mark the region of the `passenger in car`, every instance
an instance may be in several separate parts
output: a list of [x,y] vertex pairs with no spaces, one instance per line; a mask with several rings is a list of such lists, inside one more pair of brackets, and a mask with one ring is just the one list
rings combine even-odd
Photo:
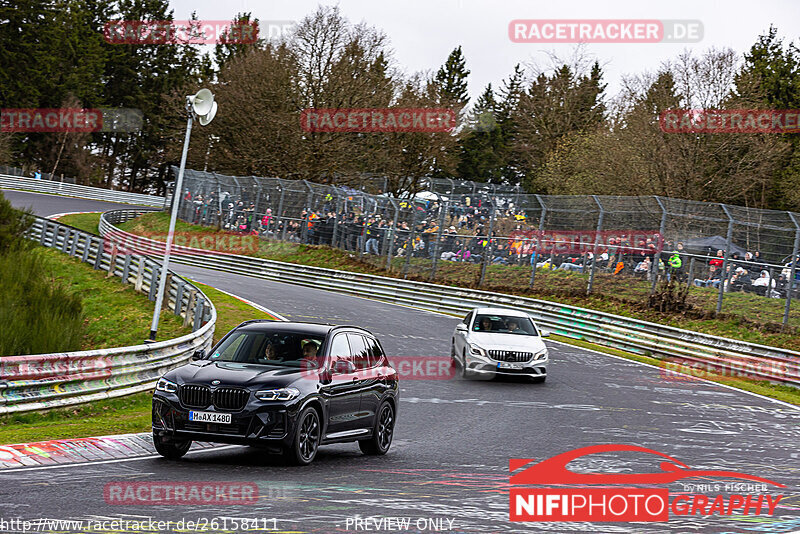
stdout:
[[491,331],[492,329],[492,320],[487,317],[483,317],[480,322],[479,326],[476,326],[475,330],[486,331]]

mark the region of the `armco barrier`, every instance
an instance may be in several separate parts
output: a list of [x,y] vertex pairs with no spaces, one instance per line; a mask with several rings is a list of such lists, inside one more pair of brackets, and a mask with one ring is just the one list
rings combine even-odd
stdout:
[[[193,332],[175,339],[149,344],[89,351],[0,357],[0,413],[19,412],[66,406],[148,390],[168,370],[187,362],[195,350],[210,348],[216,320],[216,311],[210,300],[194,285],[173,274],[170,278],[166,306],[175,314],[184,317],[184,324],[193,326]],[[137,290],[146,293],[153,301],[160,264],[144,256],[122,256],[106,250],[103,239],[80,230],[48,219],[38,217],[26,236],[46,246],[57,249],[122,279],[123,283],[133,284]]]
[[142,205],[147,206],[164,207],[165,201],[164,197],[127,192],[47,180],[43,180],[7,175],[0,175],[0,189],[12,189],[71,196],[95,200]]
[[[191,249],[185,249],[173,260],[179,263],[373,299],[454,315],[464,315],[474,307],[488,304],[525,310],[541,325],[559,335],[657,358],[675,358],[730,374],[740,373],[800,387],[800,353],[789,350],[744,342],[542,300],[461,288],[278,262],[259,258],[224,254],[210,255],[205,251],[202,255],[190,254]],[[118,210],[102,214],[100,222],[100,233],[110,239],[134,239],[131,235],[115,227],[117,223],[133,218],[147,210]],[[160,244],[148,243],[156,248]]]

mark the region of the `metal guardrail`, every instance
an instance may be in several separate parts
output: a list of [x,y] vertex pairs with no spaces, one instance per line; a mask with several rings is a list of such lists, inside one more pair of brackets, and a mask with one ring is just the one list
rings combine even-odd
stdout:
[[165,197],[105,189],[56,181],[42,180],[9,175],[0,175],[0,189],[13,189],[71,196],[95,200],[159,207],[165,207]]
[[[96,400],[121,396],[150,389],[165,372],[188,361],[195,350],[210,348],[216,321],[216,311],[212,303],[198,287],[170,272],[165,307],[184,319],[184,325],[192,325],[193,332],[175,339],[135,346],[53,354],[10,356],[0,358],[0,413],[20,412],[67,406]],[[154,301],[160,264],[145,256],[119,255],[105,246],[107,240],[46,218],[36,217],[26,236],[47,247],[57,249],[121,279],[123,283],[134,285],[136,290],[147,294]]]
[[[542,300],[495,293],[287,263],[252,257],[221,254],[211,256],[204,250],[187,255],[188,249],[174,259],[178,263],[362,297],[454,315],[463,315],[474,307],[488,304],[525,310],[542,326],[562,336],[662,359],[672,359],[729,374],[739,373],[776,382],[800,386],[800,353],[785,349],[750,343]],[[135,217],[146,210],[122,210],[104,213],[100,220],[100,233],[110,239],[149,241],[118,229],[113,224]],[[150,246],[160,246],[151,242]]]

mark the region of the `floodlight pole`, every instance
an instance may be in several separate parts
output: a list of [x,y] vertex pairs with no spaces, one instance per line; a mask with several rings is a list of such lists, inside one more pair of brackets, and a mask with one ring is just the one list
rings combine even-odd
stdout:
[[158,327],[160,313],[163,302],[167,276],[169,265],[174,233],[179,205],[182,194],[182,185],[189,144],[193,120],[193,113],[190,105],[187,101],[188,120],[185,138],[179,171],[173,196],[170,221],[161,273],[154,312],[150,332],[149,340],[155,340]]

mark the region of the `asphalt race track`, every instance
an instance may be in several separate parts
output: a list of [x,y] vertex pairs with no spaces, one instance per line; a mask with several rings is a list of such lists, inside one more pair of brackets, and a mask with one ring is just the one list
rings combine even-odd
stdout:
[[[355,444],[324,446],[313,464],[303,468],[285,466],[281,459],[244,446],[196,452],[175,463],[151,457],[108,463],[0,471],[0,517],[71,519],[129,518],[171,521],[222,518],[275,518],[279,532],[377,532],[355,527],[354,518],[411,517],[411,532],[431,532],[439,520],[448,532],[792,532],[800,529],[800,409],[702,381],[667,378],[659,369],[549,341],[552,363],[546,385],[513,381],[407,380],[401,383],[401,401],[394,443],[387,457],[363,457]],[[541,460],[580,447],[605,443],[634,444],[663,452],[696,469],[732,470],[767,478],[788,486],[773,516],[671,516],[669,523],[509,523],[509,459],[522,458]],[[390,356],[447,356],[455,318],[328,292],[181,266],[175,270],[194,279],[247,298],[293,320],[357,324],[377,334]],[[246,506],[131,506],[106,504],[103,495],[104,484],[121,481],[232,481],[257,483],[260,497],[258,504]],[[598,456],[569,466],[578,471],[637,473],[658,471],[659,458],[641,454]],[[114,204],[13,192],[7,195],[18,206],[33,205],[39,214],[108,209]],[[721,485],[733,479],[694,478],[668,484],[670,493],[728,494],[714,488],[688,488],[689,484]]]

